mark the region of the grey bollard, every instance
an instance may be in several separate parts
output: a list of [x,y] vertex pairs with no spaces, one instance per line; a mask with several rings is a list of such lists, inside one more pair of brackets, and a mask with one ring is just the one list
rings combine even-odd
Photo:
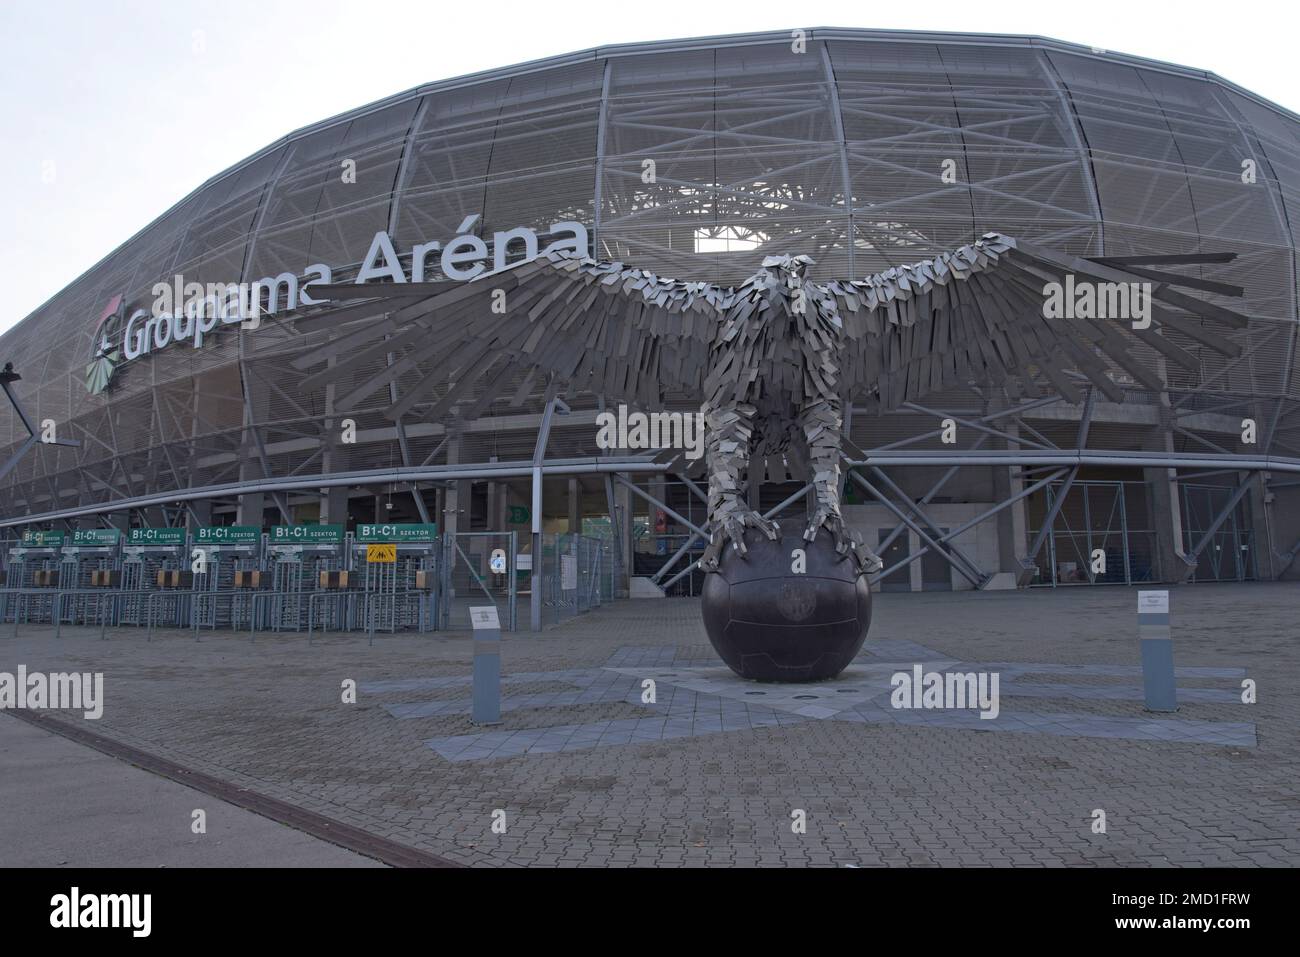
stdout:
[[501,724],[500,711],[500,649],[501,637],[498,613],[495,606],[481,606],[469,608],[474,635],[472,722],[481,725]]
[[1177,710],[1176,689],[1169,611],[1169,592],[1163,591],[1140,591],[1138,597],[1138,620],[1145,703],[1146,710],[1156,712],[1172,712]]

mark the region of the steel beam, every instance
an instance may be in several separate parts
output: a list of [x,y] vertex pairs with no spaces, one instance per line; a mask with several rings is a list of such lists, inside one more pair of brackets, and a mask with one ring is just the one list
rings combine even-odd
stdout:
[[[899,486],[881,469],[873,467],[873,474],[907,506],[908,510],[915,514],[936,536],[943,534],[934,521],[930,519],[919,503],[913,502]],[[950,553],[949,562],[955,565],[954,558],[959,559],[982,583],[989,577],[975,562],[952,542],[943,550],[946,556]],[[908,526],[916,528],[911,522],[907,522]]]
[[851,477],[856,482],[917,534],[926,546],[926,550],[933,550],[978,589],[983,583],[984,577],[974,574],[945,549],[942,544],[943,538],[937,539],[932,537],[867,480],[855,472]]
[[[999,503],[953,530],[937,539],[940,544],[958,536],[1050,483],[1060,478],[1067,470],[1061,469]],[[930,550],[928,546],[923,547],[902,561],[876,574],[872,581],[878,581],[897,570],[919,559]]]
[[[524,478],[533,476],[533,466],[525,462],[382,469],[370,471],[308,475],[233,482],[110,500],[105,502],[16,517],[0,518],[0,528],[46,521],[57,521],[130,508],[233,497],[250,492],[276,492],[395,483]],[[619,459],[586,458],[555,460],[544,464],[541,469],[545,475],[596,475],[615,472],[664,472],[668,467],[647,458]]]
[[[611,528],[611,534],[615,552],[614,559],[614,572],[616,585],[624,580],[624,559],[622,537],[622,533],[614,491],[612,476],[607,473],[602,476]],[[630,579],[625,583],[630,589]]]
[[[1078,475],[1080,467],[1076,465],[1070,472],[1060,491],[1044,518],[1042,526],[1026,554],[1021,560],[1021,565],[1027,570],[1036,566],[1036,559],[1052,530],[1056,519]],[[1078,430],[1078,445],[1081,450],[1086,444],[1089,433],[1091,417],[1095,407],[1096,390],[1090,389]]]
[[644,500],[664,511],[678,522],[700,535],[708,535],[705,530],[686,519],[666,504],[660,501],[619,475],[615,474],[613,479],[626,487]]
[[852,185],[847,142],[843,120],[843,112],[839,96],[838,86],[829,52],[829,43],[822,41],[821,50],[824,75],[828,90],[832,127],[838,149],[845,210],[847,215],[847,231],[846,240],[848,276],[856,278],[855,257],[854,253],[856,242]]
[[[812,487],[811,483],[792,495],[763,515],[764,518],[771,518],[806,494],[807,490]],[[680,572],[660,587],[666,590],[686,575],[693,571],[698,565],[700,560],[696,559]]]
[[1049,448],[1050,446],[1028,441],[1019,437],[989,427],[976,420],[957,416],[950,413],[930,409],[913,402],[904,402],[903,406],[919,412],[945,418],[950,418],[955,422],[966,426],[982,433],[1021,445],[1036,448]]
[[549,395],[536,442],[531,469],[531,497],[532,511],[531,520],[532,560],[530,578],[530,625],[533,632],[540,632],[542,625],[542,596],[543,578],[542,573],[543,547],[542,542],[543,526],[542,519],[543,497],[544,458],[558,397],[553,383],[548,389]]
[[1242,482],[1212,522],[1201,539],[1187,555],[1188,559],[1194,562],[1248,491],[1254,475]]
[[52,444],[70,447],[80,447],[80,442],[70,439],[56,440],[51,443],[42,443],[28,416],[11,389],[11,383],[20,379],[19,375],[13,371],[11,365],[7,365],[0,373],[0,385],[16,414],[29,434],[28,438],[0,468],[0,480],[9,473],[22,459],[33,446],[39,444]]

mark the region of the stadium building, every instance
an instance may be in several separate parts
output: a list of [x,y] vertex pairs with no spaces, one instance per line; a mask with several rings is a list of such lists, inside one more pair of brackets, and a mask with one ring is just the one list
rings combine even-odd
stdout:
[[[1300,417],[1296,379],[1296,230],[1300,220],[1300,119],[1211,73],[1036,37],[816,29],[606,47],[431,84],[296,131],[202,185],[0,338],[14,406],[0,407],[0,524],[20,551],[22,531],[186,529],[342,526],[356,542],[363,524],[436,525],[439,536],[463,536],[468,589],[496,572],[472,535],[508,542],[510,575],[563,601],[573,575],[524,558],[561,535],[592,543],[583,571],[601,562],[607,592],[692,592],[705,510],[696,477],[654,450],[598,448],[601,400],[502,361],[490,389],[447,406],[433,397],[386,418],[399,388],[368,389],[368,380],[395,363],[410,384],[438,374],[438,362],[396,348],[313,390],[297,357],[336,334],[370,343],[403,327],[392,321],[361,333],[311,294],[324,282],[461,281],[556,246],[686,279],[738,283],[772,252],[811,255],[814,278],[860,276],[950,250],[991,230],[1077,255],[1236,254],[1182,269],[1201,280],[1245,289],[1234,304],[1252,323],[1231,335],[1242,353],[1228,360],[1175,331],[1165,332],[1199,359],[1196,372],[1145,355],[1162,389],[1114,370],[1123,403],[1084,390],[1083,402],[981,387],[940,394],[887,415],[853,415],[849,435],[863,453],[844,514],[886,561],[878,586],[891,591],[1294,577],[1300,538]],[[805,486],[769,474],[758,505],[800,512]],[[182,304],[201,289],[212,308],[189,312]]]

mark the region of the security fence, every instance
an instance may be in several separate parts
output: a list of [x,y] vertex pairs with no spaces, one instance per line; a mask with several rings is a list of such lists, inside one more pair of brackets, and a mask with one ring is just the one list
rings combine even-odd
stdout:
[[552,624],[567,620],[613,600],[614,594],[614,566],[613,547],[609,539],[560,533],[542,535],[543,625]]
[[[1189,553],[1208,534],[1209,538],[1199,552],[1192,578],[1194,582],[1217,581],[1245,581],[1257,578],[1255,538],[1252,526],[1248,498],[1243,497],[1233,505],[1231,501],[1238,488],[1233,487],[1184,483],[1181,498],[1183,524],[1184,546]],[[1226,514],[1215,527],[1215,517],[1223,514],[1226,508]]]
[[702,594],[704,571],[689,567],[701,558],[707,544],[704,539],[684,533],[680,534],[647,533],[638,537],[634,543],[632,575],[648,578],[663,588],[666,595],[672,597],[697,597]]
[[[46,624],[108,627],[177,628],[192,630],[196,638],[206,631],[226,629],[250,633],[305,632],[310,636],[332,632],[395,633],[469,629],[469,607],[494,604],[505,631],[519,628],[518,598],[531,588],[531,563],[520,562],[518,536],[513,532],[435,534],[430,526],[374,526],[298,541],[249,528],[238,535],[200,536],[170,528],[162,541],[146,541],[137,529],[128,536],[104,529],[95,545],[67,544],[73,533],[40,533],[0,542],[0,625]],[[541,566],[546,624],[566,620],[613,599],[615,592],[613,550],[608,540],[575,535],[546,535]]]
[[446,597],[441,606],[441,627],[445,629],[470,629],[469,608],[477,606],[494,605],[503,630],[517,630],[517,598],[520,588],[520,576],[528,574],[517,569],[517,535],[513,532],[474,532],[442,536],[442,594]]
[[1029,540],[1035,540],[1046,516],[1057,513],[1038,559],[1038,573],[1031,584],[1050,586],[1081,584],[1132,584],[1154,580],[1156,533],[1151,523],[1145,483],[1133,481],[1088,480],[1074,482],[1067,490],[1062,482],[1045,486],[1042,496],[1031,497],[1029,505]]

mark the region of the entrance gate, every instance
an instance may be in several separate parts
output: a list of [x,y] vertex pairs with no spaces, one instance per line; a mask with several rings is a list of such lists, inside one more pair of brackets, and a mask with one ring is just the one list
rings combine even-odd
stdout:
[[188,536],[183,528],[132,528],[123,549],[121,610],[119,619],[122,624],[139,625],[155,624],[165,627],[183,627],[189,624],[190,601],[189,590],[167,585],[171,580],[180,581],[179,574],[167,575],[160,582],[160,573],[184,573],[189,570]]
[[62,573],[60,550],[64,540],[64,532],[26,532],[19,545],[9,550],[9,564],[5,582],[3,611],[5,620],[17,623],[53,623],[55,597]]
[[260,609],[257,599],[258,588],[250,586],[251,576],[242,576],[238,588],[235,581],[239,572],[262,572],[264,539],[260,528],[252,526],[226,526],[199,529],[194,539],[195,550],[204,552],[203,570],[195,572],[193,578],[193,608],[192,625],[196,630],[202,628],[247,628],[254,624],[253,614]]
[[516,567],[517,536],[515,532],[471,532],[442,536],[443,572],[440,591],[442,595],[440,627],[446,629],[470,629],[469,607],[490,604],[496,607],[503,630],[517,630],[517,598],[519,573]]
[[76,530],[72,533],[71,542],[63,547],[59,583],[60,596],[56,604],[61,622],[69,624],[114,623],[116,601],[114,593],[121,585],[120,531],[116,528]]
[[[1254,580],[1257,576],[1253,531],[1250,519],[1248,495],[1234,507],[1199,554],[1191,580],[1195,582]],[[1232,487],[1183,483],[1181,497],[1183,521],[1184,548],[1189,553],[1200,541],[1237,489]]]
[[[1039,559],[1039,575],[1031,584],[1053,586],[1072,584],[1133,584],[1152,580],[1156,542],[1154,529],[1150,521],[1145,487],[1141,481],[1082,480],[1074,482],[1059,510]],[[1031,497],[1028,510],[1029,540],[1035,539],[1045,515],[1050,514],[1065,485],[1059,482],[1046,486],[1044,495]]]

